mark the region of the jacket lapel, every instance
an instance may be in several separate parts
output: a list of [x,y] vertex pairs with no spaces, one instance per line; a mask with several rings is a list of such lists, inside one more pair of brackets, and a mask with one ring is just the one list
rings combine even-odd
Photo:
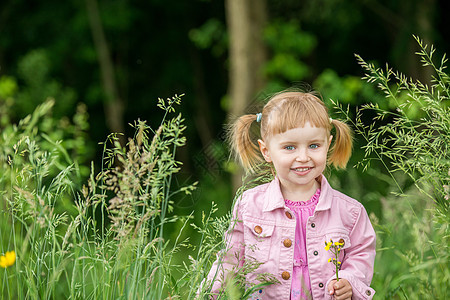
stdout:
[[263,212],[266,212],[274,210],[278,208],[282,208],[285,206],[284,199],[281,192],[279,181],[277,177],[275,177],[275,179],[270,182],[267,188],[266,193],[264,193],[263,210]]
[[327,210],[331,208],[332,199],[333,195],[333,191],[326,178],[322,175],[319,181],[321,184],[321,190],[318,203],[316,207],[315,211],[320,211]]

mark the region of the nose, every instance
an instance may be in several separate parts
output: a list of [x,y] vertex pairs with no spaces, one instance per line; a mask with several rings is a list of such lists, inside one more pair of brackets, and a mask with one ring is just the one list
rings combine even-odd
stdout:
[[307,162],[311,159],[310,158],[306,149],[299,149],[297,152],[296,161],[301,162]]

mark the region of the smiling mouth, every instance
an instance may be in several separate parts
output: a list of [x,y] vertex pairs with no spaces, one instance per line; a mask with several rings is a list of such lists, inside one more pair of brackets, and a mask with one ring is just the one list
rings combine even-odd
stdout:
[[294,168],[293,170],[297,172],[305,172],[313,168],[311,167],[305,167],[301,168]]

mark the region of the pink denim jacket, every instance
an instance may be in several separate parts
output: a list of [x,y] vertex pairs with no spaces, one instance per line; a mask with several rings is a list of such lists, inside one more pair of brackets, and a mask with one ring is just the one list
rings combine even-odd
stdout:
[[[257,276],[262,273],[272,273],[279,282],[265,287],[256,292],[250,299],[289,299],[293,267],[295,231],[296,220],[294,214],[286,207],[280,188],[278,178],[272,181],[244,192],[241,198],[237,200],[233,212],[233,218],[230,227],[225,236],[227,243],[226,253],[222,259],[217,259],[207,277],[210,283],[214,280],[211,290],[216,293],[220,291],[223,280],[231,269],[244,265],[246,259],[253,258],[262,264],[246,278],[249,282],[258,283]],[[321,194],[313,216],[307,220],[306,239],[309,272],[313,299],[332,299],[327,290],[328,283],[335,278],[335,266],[327,260],[333,256],[331,252],[325,250],[325,241],[340,241],[345,243],[339,259],[342,263],[338,277],[347,279],[353,287],[353,299],[371,299],[376,291],[369,287],[372,278],[375,255],[376,236],[365,209],[359,202],[331,188],[324,175],[319,180],[321,184]]]

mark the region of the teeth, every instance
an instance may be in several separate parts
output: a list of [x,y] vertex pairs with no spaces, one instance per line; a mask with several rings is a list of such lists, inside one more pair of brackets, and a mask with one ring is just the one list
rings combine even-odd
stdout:
[[300,172],[304,172],[310,169],[309,168],[309,167],[305,167],[307,168],[297,168],[294,170]]

